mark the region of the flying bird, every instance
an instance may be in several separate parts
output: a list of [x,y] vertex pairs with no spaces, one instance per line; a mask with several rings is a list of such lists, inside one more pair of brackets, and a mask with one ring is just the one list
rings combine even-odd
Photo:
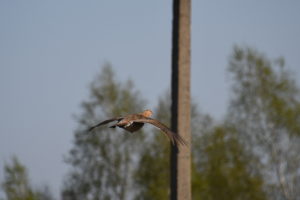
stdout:
[[109,127],[110,128],[114,128],[118,127],[126,130],[132,133],[139,130],[143,127],[145,123],[148,123],[153,125],[158,128],[164,133],[165,133],[172,143],[174,145],[178,146],[178,144],[185,145],[187,145],[187,143],[180,135],[173,132],[165,125],[157,120],[149,117],[152,115],[152,111],[148,109],[140,113],[127,115],[123,117],[117,117],[105,120],[94,126],[89,129],[89,131],[91,131],[100,126],[114,121],[118,121],[117,122]]

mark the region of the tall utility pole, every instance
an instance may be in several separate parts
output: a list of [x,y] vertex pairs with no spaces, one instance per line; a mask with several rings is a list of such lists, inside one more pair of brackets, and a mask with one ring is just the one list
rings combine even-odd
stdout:
[[191,142],[190,119],[191,114],[190,107],[190,36],[191,4],[191,0],[173,0],[172,50],[172,105],[171,109],[172,115],[171,122],[173,131],[180,135],[188,142],[189,146],[185,147],[181,146],[179,148],[172,146],[171,155],[171,179],[170,183],[171,191],[170,200],[191,200]]

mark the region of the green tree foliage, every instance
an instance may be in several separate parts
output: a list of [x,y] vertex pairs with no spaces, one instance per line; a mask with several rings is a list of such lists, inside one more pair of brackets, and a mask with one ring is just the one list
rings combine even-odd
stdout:
[[[147,141],[141,154],[141,158],[138,166],[135,172],[135,176],[136,186],[138,189],[138,193],[135,199],[155,200],[164,199],[168,199],[170,188],[169,190],[170,172],[170,143],[159,130],[153,130],[154,134],[151,134],[152,137],[148,137]],[[170,118],[170,99],[166,97],[160,99],[157,107],[155,110],[155,118],[159,120],[165,124],[169,126]]]
[[279,59],[272,61],[267,58],[262,54],[250,48],[235,47],[229,63],[229,69],[233,82],[233,94],[228,115],[228,119],[237,129],[244,146],[247,150],[260,157],[260,162],[255,168],[260,170],[268,184],[273,186],[266,190],[271,194],[277,194],[271,199],[295,199],[300,195],[297,186],[299,189],[300,147],[300,108],[299,89],[291,75],[285,68],[283,59]]
[[[268,121],[275,129],[284,129],[289,134],[300,135],[300,114],[299,91],[293,79],[286,69],[284,69],[284,61],[282,58],[272,62],[268,58],[252,49],[235,47],[234,52],[230,60],[229,70],[234,80],[233,89],[235,96],[231,103],[235,110],[240,109],[241,113],[239,117],[246,118],[253,114],[261,123]],[[258,116],[263,112],[263,116]]]
[[83,108],[83,112],[78,118],[79,126],[74,135],[74,144],[66,161],[73,167],[66,179],[62,194],[62,199],[130,199],[130,195],[134,193],[132,186],[132,171],[135,167],[139,152],[143,145],[142,141],[144,136],[141,131],[132,134],[119,129],[110,129],[106,127],[100,127],[91,133],[87,132],[88,127],[105,119],[130,113],[142,112],[145,102],[141,97],[140,93],[135,90],[131,80],[124,83],[116,81],[115,76],[110,65],[106,65],[101,72],[92,83],[90,90],[90,99],[82,104]]
[[235,200],[233,199],[254,200],[260,200],[267,199],[262,189],[263,181],[259,176],[251,174],[248,168],[249,163],[252,159],[244,152],[243,148],[237,139],[234,130],[223,126],[216,126],[212,131],[208,132],[202,138],[205,142],[202,143],[202,147],[201,155],[194,155],[197,156],[201,156],[200,162],[195,166],[196,174],[194,171],[195,178],[194,194],[193,198],[198,199],[213,200],[226,199]]
[[38,194],[34,192],[30,185],[26,168],[19,161],[16,157],[13,157],[12,162],[11,164],[6,164],[4,167],[4,180],[2,184],[2,187],[5,193],[8,200],[38,200]]
[[[209,116],[200,114],[194,102],[192,106],[193,154],[192,171],[192,185],[193,199],[266,199],[262,189],[262,180],[257,176],[251,174],[247,167],[250,161],[248,156],[244,151],[238,140],[233,137],[231,132],[222,127],[218,127],[214,128],[213,121]],[[141,159],[135,175],[137,187],[140,190],[135,199],[168,199],[169,193],[169,182],[170,178],[169,167],[169,143],[161,134],[157,133],[153,137],[149,139],[142,153]],[[157,118],[166,124],[169,124],[170,114],[170,103],[167,95],[163,98],[161,98],[156,109]]]

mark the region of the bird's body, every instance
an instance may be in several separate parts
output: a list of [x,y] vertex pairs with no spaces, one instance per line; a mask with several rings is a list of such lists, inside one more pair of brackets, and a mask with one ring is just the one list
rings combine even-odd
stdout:
[[168,128],[163,124],[157,120],[149,117],[153,114],[151,110],[146,110],[141,113],[127,115],[123,117],[118,117],[109,119],[102,122],[90,128],[89,131],[91,131],[97,127],[114,121],[118,122],[113,125],[109,127],[112,128],[118,127],[126,130],[132,133],[137,131],[141,129],[144,125],[145,123],[149,123],[155,126],[165,133],[169,138],[171,141],[173,145],[181,144],[186,145],[186,143],[183,138],[181,138],[178,134],[174,133]]
[[[128,126],[120,127],[126,130],[127,131],[128,131],[132,133],[137,131],[141,129],[144,125],[144,123],[140,123],[134,122],[131,124],[126,125]],[[111,128],[113,128],[112,126]]]

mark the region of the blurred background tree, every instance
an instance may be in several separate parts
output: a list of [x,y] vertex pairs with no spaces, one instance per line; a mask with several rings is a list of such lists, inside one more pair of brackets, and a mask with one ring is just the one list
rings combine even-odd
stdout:
[[232,96],[228,116],[228,122],[232,124],[236,127],[240,140],[244,146],[245,150],[260,158],[259,161],[252,169],[260,170],[263,175],[266,184],[265,188],[269,195],[270,199],[297,199],[300,195],[299,191],[300,176],[299,172],[300,166],[300,156],[299,152],[300,144],[300,107],[299,90],[293,77],[284,66],[284,61],[282,58],[272,61],[262,54],[251,48],[235,47],[229,62],[229,70],[232,80]]
[[25,167],[20,163],[16,157],[13,157],[12,162],[11,164],[6,164],[4,168],[5,168],[5,179],[2,185],[3,188],[7,197],[7,199],[12,200],[33,200],[37,199],[37,198],[32,189],[29,183],[28,178],[27,171]]
[[118,82],[110,65],[108,63],[102,70],[92,83],[90,89],[90,99],[82,103],[83,113],[77,118],[79,126],[74,135],[74,144],[66,160],[72,167],[66,179],[62,193],[62,199],[130,199],[134,192],[132,185],[132,172],[136,167],[136,160],[143,145],[142,140],[144,136],[142,131],[132,134],[119,129],[99,128],[92,132],[87,132],[88,128],[93,125],[104,119],[131,113],[141,112],[144,108],[145,102],[138,91],[134,88],[133,84],[130,80],[124,83]]
[[[168,199],[170,188],[169,190],[170,171],[169,167],[170,161],[169,157],[170,155],[170,144],[168,140],[157,130],[152,129],[151,131],[155,132],[157,134],[152,134],[153,137],[149,137],[147,143],[144,144],[144,148],[140,153],[141,158],[137,168],[135,170],[135,184],[138,189],[136,199]],[[160,99],[157,107],[154,111],[155,118],[156,118],[168,126],[169,126],[170,122],[170,99],[168,95],[164,95]]]
[[46,185],[43,189],[33,189],[31,185],[30,184],[28,175],[27,170],[25,166],[21,164],[17,157],[13,157],[11,163],[4,166],[4,180],[1,185],[6,196],[8,200],[52,200],[53,198],[49,189]]
[[200,157],[195,167],[196,183],[194,187],[194,199],[205,199],[209,200],[228,199],[249,199],[247,200],[255,199],[260,200],[267,199],[263,189],[263,179],[257,174],[251,173],[249,166],[250,162],[255,161],[245,151],[237,138],[237,134],[234,128],[223,125],[215,125],[212,130],[205,133],[202,138],[201,147],[195,156]]
[[[192,103],[192,128],[193,142],[192,183],[193,199],[267,199],[263,189],[263,181],[258,174],[253,174],[248,166],[249,162],[255,161],[250,159],[250,155],[247,155],[236,136],[236,132],[232,129],[215,124],[210,116],[199,112],[195,103]],[[170,152],[169,143],[160,134],[156,134],[146,143],[141,155],[140,162],[135,174],[137,188],[139,192],[135,199],[167,199],[170,191],[169,188],[170,173],[167,167],[170,164],[167,158]],[[164,123],[168,124],[170,117],[170,100],[166,94],[159,101],[157,108],[155,109],[156,117]]]
[[[138,194],[135,199],[168,199],[170,191],[169,187],[170,175],[169,167],[170,163],[169,156],[170,158],[170,145],[169,141],[165,139],[159,131],[160,130],[153,129],[154,134],[150,134],[154,136],[154,137],[149,138],[143,149],[141,153],[141,157],[138,168],[136,170],[135,175],[136,185],[138,189]],[[192,122],[192,132],[195,142],[197,138],[201,137],[201,133],[211,124],[211,118],[207,115],[203,115],[199,112],[196,104],[192,102],[192,118],[191,116]],[[165,124],[169,126],[171,115],[170,108],[171,104],[169,91],[164,94],[166,95],[162,95],[155,110],[155,117]],[[195,183],[193,186],[195,187]]]

